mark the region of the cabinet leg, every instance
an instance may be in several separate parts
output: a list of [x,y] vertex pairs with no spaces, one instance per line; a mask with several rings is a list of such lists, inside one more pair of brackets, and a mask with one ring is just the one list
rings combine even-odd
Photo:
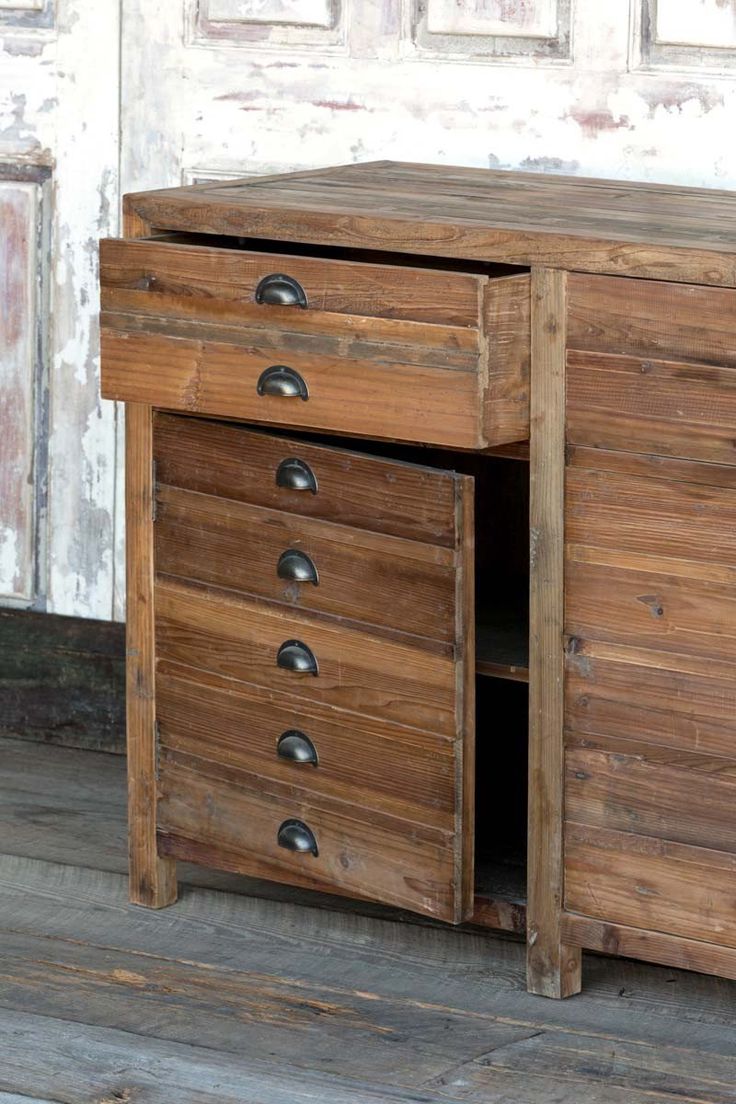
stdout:
[[126,512],[127,612],[126,621],[127,655],[126,663],[130,898],[134,903],[153,908],[160,908],[175,902],[177,893],[175,860],[158,856],[156,837],[157,771],[155,680],[153,532],[153,448],[151,407],[130,403],[126,410]]
[[158,855],[156,842],[155,817],[150,814],[155,808],[155,777],[145,779],[140,776],[129,779],[129,895],[131,903],[154,909],[162,908],[174,903],[177,897],[176,860]]
[[527,967],[527,987],[529,992],[542,996],[560,999],[574,995],[581,990],[581,969],[582,953],[579,947],[563,944],[556,940],[545,939],[544,933],[530,930],[528,934]]

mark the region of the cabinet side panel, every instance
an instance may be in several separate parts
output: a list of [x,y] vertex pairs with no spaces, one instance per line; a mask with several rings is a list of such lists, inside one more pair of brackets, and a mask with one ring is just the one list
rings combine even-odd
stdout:
[[567,411],[568,461],[566,485],[565,618],[566,643],[565,908],[581,921],[564,925],[574,940],[598,949],[601,924],[658,936],[626,939],[624,947],[662,948],[662,961],[673,962],[673,942],[682,941],[681,961],[688,962],[687,939],[704,944],[693,966],[718,973],[724,955],[716,947],[736,947],[733,895],[736,890],[736,841],[732,821],[732,788],[736,781],[736,547],[733,540],[736,482],[732,442],[736,428],[736,295],[732,292],[576,276],[570,280]]

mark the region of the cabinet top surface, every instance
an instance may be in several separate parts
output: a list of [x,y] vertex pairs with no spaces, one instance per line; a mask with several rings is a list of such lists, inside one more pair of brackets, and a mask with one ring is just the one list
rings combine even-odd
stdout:
[[300,242],[358,249],[384,250],[523,265],[535,265],[736,287],[736,192],[526,173],[383,161],[139,193],[127,197],[127,208],[157,229]]

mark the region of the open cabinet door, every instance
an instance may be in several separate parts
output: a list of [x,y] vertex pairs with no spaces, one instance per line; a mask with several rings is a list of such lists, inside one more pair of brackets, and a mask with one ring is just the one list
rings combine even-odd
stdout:
[[157,842],[160,854],[332,893],[376,900],[456,923],[470,915],[473,896],[474,680],[473,479],[463,475],[186,416],[155,414],[154,441],[157,479],[154,533],[159,787]]

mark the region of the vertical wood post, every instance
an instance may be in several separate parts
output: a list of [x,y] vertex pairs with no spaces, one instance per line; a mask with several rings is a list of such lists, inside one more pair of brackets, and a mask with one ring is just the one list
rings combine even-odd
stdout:
[[[133,903],[153,908],[163,907],[175,902],[177,894],[175,860],[158,856],[156,837],[156,807],[157,795],[154,618],[153,503],[153,427],[151,406],[127,403],[125,412],[126,426],[126,641],[128,813],[130,898]],[[133,211],[124,210],[124,233],[126,237],[144,236],[150,229]]]
[[561,918],[563,891],[563,780],[564,776],[563,703],[565,398],[566,312],[566,273],[545,269],[532,270],[532,364],[530,424],[530,521],[531,539],[530,622],[530,681],[528,883],[528,943],[527,976],[529,992],[560,998],[579,992],[581,985],[581,950],[562,943]]

